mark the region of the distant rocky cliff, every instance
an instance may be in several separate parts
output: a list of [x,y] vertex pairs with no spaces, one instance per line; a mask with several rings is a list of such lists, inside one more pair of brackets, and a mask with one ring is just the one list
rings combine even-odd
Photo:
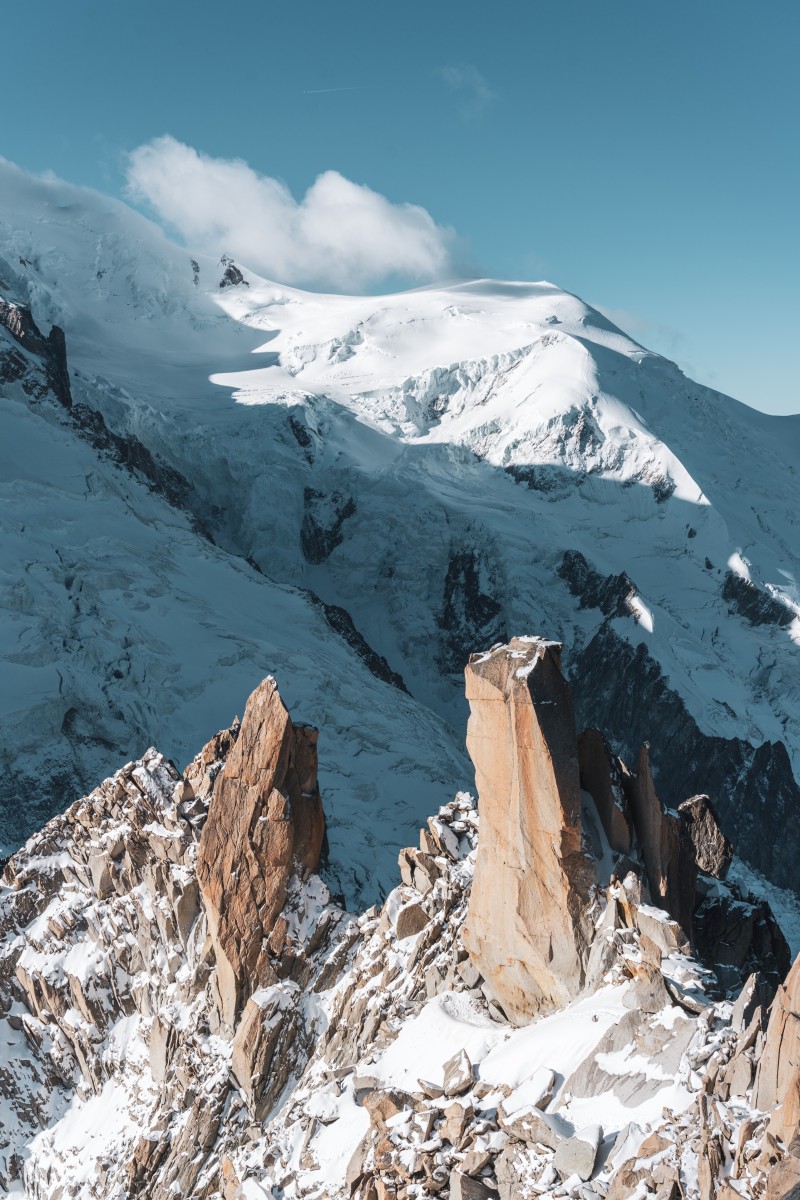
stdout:
[[706,796],[694,796],[674,815],[660,804],[644,753],[633,774],[596,730],[577,736],[558,644],[523,637],[472,658],[467,673],[479,799],[461,793],[430,818],[417,846],[400,852],[400,882],[382,905],[354,918],[335,904],[316,873],[325,826],[316,776],[316,731],[292,722],[271,678],[253,692],[242,720],[214,737],[181,775],[153,749],[49,824],[6,864],[0,890],[0,1191],[34,1197],[194,1197],[221,1200],[423,1200],[525,1200],[541,1194],[595,1200],[657,1195],[662,1200],[788,1200],[800,1179],[797,964],[788,975],[788,951],[771,915],[725,882],[731,851]]
[[684,797],[700,790],[713,794],[722,826],[735,842],[739,853],[773,880],[795,891],[798,879],[786,847],[800,837],[800,792],[783,742],[765,743],[756,748],[742,739],[714,737],[703,734],[643,643],[636,647],[616,633],[610,624],[604,624],[589,644],[571,661],[570,675],[580,716],[587,721],[595,713],[603,713],[604,728],[617,746],[631,754],[646,740],[652,740],[651,759],[665,803],[676,807]]

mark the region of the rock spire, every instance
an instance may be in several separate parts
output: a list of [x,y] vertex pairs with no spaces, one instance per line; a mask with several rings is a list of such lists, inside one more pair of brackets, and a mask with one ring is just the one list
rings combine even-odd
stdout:
[[537,638],[515,638],[507,645],[471,657],[466,670],[467,697],[470,704],[467,745],[475,766],[481,827],[475,877],[464,936],[467,951],[510,1020],[520,1025],[539,1013],[567,1004],[581,989],[592,925],[586,910],[595,878],[594,863],[583,853],[580,784],[576,734],[570,689],[560,670],[560,645]]
[[215,784],[200,842],[197,874],[217,964],[216,981],[220,1013],[224,1026],[232,1027],[239,1011],[257,985],[273,981],[266,945],[285,902],[287,882],[294,871],[303,876],[317,869],[326,828],[317,780],[317,730],[292,722],[272,677],[267,677],[249,697],[238,737]]

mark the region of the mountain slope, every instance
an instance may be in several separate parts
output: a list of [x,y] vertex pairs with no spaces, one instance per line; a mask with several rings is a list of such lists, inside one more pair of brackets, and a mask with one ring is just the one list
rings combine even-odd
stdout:
[[[181,765],[266,670],[293,676],[284,686],[296,710],[317,725],[332,723],[359,747],[355,754],[323,756],[323,779],[329,798],[330,883],[345,897],[374,896],[391,885],[395,844],[416,827],[425,806],[446,796],[452,778],[466,775],[463,753],[442,721],[366,666],[364,658],[330,627],[324,609],[303,591],[270,581],[252,565],[217,548],[168,497],[177,477],[162,464],[151,460],[147,476],[135,463],[149,462],[141,446],[122,461],[109,431],[96,424],[84,429],[80,412],[55,401],[37,372],[37,356],[25,353],[27,372],[3,386],[0,456],[2,634],[2,814],[0,849],[13,849],[30,833],[32,825],[70,803],[90,773],[106,771],[110,761],[138,753],[171,727],[166,751]],[[0,344],[0,360],[21,350],[9,337]]]
[[[630,755],[638,748],[625,740],[653,737],[659,786],[670,803],[682,799],[706,756],[715,755],[715,798],[744,855],[779,882],[795,886],[786,845],[800,848],[797,715],[800,704],[797,532],[800,419],[767,417],[691,382],[672,364],[640,347],[591,308],[552,285],[480,281],[383,297],[320,296],[289,289],[189,254],[124,205],[4,167],[0,243],[5,297],[29,305],[41,328],[54,323],[65,329],[72,396],[183,481],[181,519],[211,534],[217,549],[205,548],[227,580],[245,574],[273,594],[272,583],[318,596],[319,646],[348,639],[385,679],[401,679],[413,699],[379,689],[375,705],[354,698],[348,719],[368,727],[378,712],[402,702],[426,729],[435,711],[459,744],[465,718],[460,673],[467,654],[515,629],[548,629],[567,645],[579,713],[596,716]],[[224,604],[225,622],[246,662],[256,619],[238,599]],[[119,709],[125,729],[138,729],[134,689],[125,688]],[[172,656],[179,687],[194,686],[189,650]],[[153,688],[146,702],[154,723],[167,712],[165,695]],[[169,618],[181,625],[191,587],[170,599]],[[19,691],[21,713],[40,705],[38,685]],[[303,636],[284,651],[293,665],[309,652]],[[428,771],[438,778],[439,744],[430,748]],[[41,690],[43,704],[57,695],[53,674]],[[615,719],[622,704],[636,708],[636,721]],[[236,686],[220,655],[214,669]],[[70,663],[75,652],[69,638],[59,653]],[[160,557],[155,534],[148,560]],[[108,637],[121,649],[121,628]]]

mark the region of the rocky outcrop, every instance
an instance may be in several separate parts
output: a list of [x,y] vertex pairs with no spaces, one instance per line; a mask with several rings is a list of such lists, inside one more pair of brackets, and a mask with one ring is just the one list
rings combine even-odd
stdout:
[[693,934],[695,951],[699,958],[713,970],[721,989],[731,995],[735,994],[750,974],[757,973],[762,981],[767,1003],[785,978],[791,964],[789,946],[769,906],[765,901],[746,894],[735,884],[697,873],[697,902],[693,917]]
[[220,1016],[231,1029],[243,1004],[258,986],[277,979],[270,961],[270,940],[286,898],[288,882],[293,872],[305,876],[317,868],[324,837],[324,819],[317,781],[317,730],[292,723],[272,677],[268,677],[249,698],[238,737],[214,786],[199,849],[197,875],[215,949]]
[[300,536],[303,555],[310,564],[318,565],[326,561],[344,538],[343,527],[346,521],[356,513],[356,506],[351,496],[335,491],[330,494],[307,486],[304,490],[304,513]]
[[640,751],[635,774],[629,772],[625,777],[625,785],[637,840],[645,864],[652,901],[657,905],[665,908],[691,939],[695,894],[695,864],[694,847],[685,825],[675,813],[666,810],[657,795],[650,766],[649,747],[643,746]]
[[25,394],[35,401],[54,397],[59,406],[58,419],[101,454],[141,477],[152,491],[162,495],[172,506],[188,513],[197,532],[209,536],[203,520],[193,510],[194,490],[184,475],[151,451],[133,432],[117,433],[109,427],[102,413],[86,403],[73,401],[68,367],[66,338],[63,330],[54,324],[47,336],[42,333],[28,307],[5,300],[0,295],[0,332],[4,329],[14,342],[9,350],[4,348],[5,337],[0,337],[0,383],[18,383]]
[[782,1140],[789,1142],[800,1128],[800,958],[798,958],[778,992],[772,1006],[764,1047],[759,1059],[753,1095],[753,1104],[766,1112],[779,1106],[771,1126]]
[[[798,1150],[798,970],[796,964],[775,1005],[765,1039],[766,991],[754,976],[735,1005],[714,1001],[709,974],[694,960],[678,922],[648,901],[633,855],[619,852],[608,888],[591,887],[581,846],[578,746],[555,644],[520,638],[472,661],[470,686],[473,708],[472,745],[482,787],[481,809],[463,792],[429,819],[417,846],[400,851],[400,883],[378,908],[351,919],[333,904],[320,876],[307,873],[321,839],[313,732],[291,722],[271,679],[253,693],[242,720],[212,738],[183,774],[152,750],[50,824],[7,864],[0,889],[0,1188],[43,1199],[58,1194],[217,1200],[408,1200],[431,1195],[528,1200],[550,1194],[581,1200],[653,1194],[664,1200],[783,1200],[800,1176]],[[536,971],[532,995],[541,1019],[525,1029],[479,965],[470,946],[474,914],[483,915],[490,891],[522,910],[497,907],[492,934],[499,952],[510,935]],[[582,993],[568,1012],[545,1013],[539,952],[548,932],[552,955],[581,978]],[[232,1036],[219,1036],[225,979],[232,980]],[[481,851],[499,830],[516,860]],[[535,868],[557,893],[524,891]],[[716,889],[731,885],[701,874]]]
[[733,845],[722,831],[712,804],[707,795],[698,795],[685,800],[679,805],[678,813],[685,826],[694,848],[695,860],[698,868],[705,873],[721,880],[726,879],[734,854]]
[[[261,1120],[293,1072],[302,1070],[316,1029],[298,998],[313,989],[326,964],[330,978],[338,972],[355,933],[319,878],[292,874],[284,885],[285,900],[271,927],[263,985],[249,997],[231,1039],[219,1037],[220,994],[214,938],[208,937],[210,917],[198,887],[198,851],[209,808],[220,796],[241,814],[242,804],[232,788],[217,787],[238,746],[238,778],[281,755],[267,735],[282,727],[292,761],[281,776],[293,794],[292,762],[309,790],[295,806],[292,864],[301,874],[318,855],[321,811],[313,773],[315,732],[280,723],[280,699],[271,679],[258,690],[244,720],[212,738],[182,775],[153,749],[47,825],[4,865],[0,893],[0,1194],[11,1180],[25,1176],[25,1196],[51,1196],[53,1148],[45,1137],[40,1158],[32,1165],[18,1152],[67,1105],[94,1101],[99,1113],[110,1107],[100,1095],[108,1087],[114,1111],[131,1132],[123,1150],[80,1167],[92,1173],[96,1193],[167,1200],[176,1194],[225,1196],[223,1162],[214,1149],[228,1120],[241,1133],[242,1120]],[[235,865],[223,894],[237,902]],[[328,965],[332,944],[342,956]],[[61,1163],[56,1172],[63,1178],[72,1170]]]
[[786,628],[796,619],[797,613],[790,606],[763,590],[750,580],[744,578],[730,570],[726,570],[721,596],[729,605],[729,612],[738,614],[754,626],[773,625]]
[[596,729],[586,729],[577,740],[581,787],[591,795],[610,846],[614,851],[627,854],[631,850],[632,838],[632,823],[624,786],[625,767],[614,754],[600,731]]
[[597,608],[607,617],[616,618],[633,616],[635,612],[632,601],[636,594],[636,587],[625,571],[615,576],[604,576],[590,566],[583,554],[575,550],[568,550],[564,554],[557,573],[566,584],[571,594],[578,599],[580,609]]
[[396,687],[407,694],[408,690],[402,677],[392,669],[387,660],[374,649],[356,627],[350,614],[342,607],[324,602],[313,593],[309,593],[312,602],[320,606],[324,614],[328,626],[354,650],[375,677]]
[[703,792],[712,795],[722,828],[735,845],[738,854],[778,885],[797,891],[796,853],[786,848],[800,846],[800,787],[795,779],[787,750],[782,742],[766,742],[756,747],[739,738],[724,738],[703,733],[645,644],[633,645],[606,621],[587,645],[571,658],[569,673],[579,722],[590,725],[601,712],[604,733],[622,756],[632,758],[645,741],[652,741],[651,763],[663,802],[674,809],[687,797]]
[[170,505],[185,512],[190,516],[194,529],[210,540],[210,535],[203,521],[195,512],[202,508],[196,501],[193,488],[185,476],[149,450],[140,439],[132,433],[120,435],[111,430],[100,412],[82,403],[75,403],[70,410],[71,424],[81,438],[88,442],[99,452],[130,472],[135,473],[143,479],[150,490],[164,497]]
[[243,285],[249,288],[249,283],[245,278],[241,270],[229,256],[223,255],[220,261],[220,265],[224,268],[223,274],[218,285],[221,289]]
[[460,675],[465,661],[475,645],[490,645],[506,638],[505,618],[499,597],[502,593],[502,585],[497,577],[497,571],[488,554],[467,545],[451,549],[443,585],[441,606],[435,617],[441,637],[437,658],[438,663],[445,674]]
[[[535,962],[548,955],[550,934],[569,952],[576,939],[586,960],[586,934],[574,932],[586,921],[586,900],[571,913],[566,903],[552,901],[564,884],[564,867],[557,862],[553,829],[575,803],[575,781],[570,764],[577,753],[580,787],[591,797],[611,851],[612,871],[622,879],[631,869],[644,875],[646,898],[667,911],[680,930],[674,945],[694,944],[702,962],[713,970],[719,990],[734,997],[752,972],[759,972],[768,993],[773,993],[789,968],[788,948],[767,904],[746,895],[724,879],[733,854],[707,795],[692,796],[675,812],[665,808],[655,788],[648,745],[641,747],[634,772],[629,770],[597,729],[586,729],[575,742],[571,714],[559,723],[554,714],[568,710],[546,694],[526,702],[523,680],[538,678],[526,655],[537,642],[521,639],[473,660],[468,669],[468,694],[473,709],[468,745],[475,761],[479,795],[494,796],[483,815],[492,825],[484,877],[480,859],[477,879],[492,883],[474,888],[472,906],[485,905],[476,927],[487,931],[484,942],[497,948],[501,927],[508,960],[497,949],[481,962],[477,941],[471,944],[472,922],[468,923],[467,946],[474,949],[476,967],[500,989],[500,978],[517,976],[515,987],[527,997],[519,1011],[528,1017],[543,1004],[520,964],[531,953]],[[559,817],[557,803],[544,817],[536,807],[547,804],[537,771],[560,773],[562,796],[571,796]],[[535,903],[539,938],[535,953],[527,946],[528,903]],[[536,743],[524,721],[516,717],[520,705],[535,715],[541,739]],[[589,970],[596,983],[604,961],[602,945],[593,945]],[[473,662],[489,678],[477,693]],[[479,716],[476,698],[500,700]],[[504,719],[488,723],[485,713],[500,713],[509,709]],[[596,840],[588,810],[585,835]],[[593,849],[599,858],[604,853],[599,843]]]
[[583,853],[580,784],[576,736],[570,691],[560,669],[560,645],[535,638],[518,638],[485,654],[472,656],[466,671],[467,695],[470,705],[467,744],[475,766],[482,830],[464,941],[476,969],[483,975],[509,1019],[521,1024],[539,1013],[568,1003],[581,989],[592,927],[586,910],[595,877],[593,862]]
[[[64,330],[54,324],[46,338],[40,331],[29,307],[9,302],[0,297],[0,326],[5,328],[17,344],[35,359],[40,360],[44,373],[45,392],[49,388],[63,407],[70,408],[72,403]],[[22,381],[25,390],[40,399],[42,391],[33,383],[26,387],[24,378],[30,368],[25,360],[6,352],[0,358],[0,382]]]

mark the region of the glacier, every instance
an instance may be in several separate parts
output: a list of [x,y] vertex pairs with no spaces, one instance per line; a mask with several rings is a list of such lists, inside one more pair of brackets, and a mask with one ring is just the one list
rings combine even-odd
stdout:
[[[551,284],[472,280],[385,296],[322,295],[289,288],[176,245],[153,223],[121,202],[0,163],[0,298],[31,313],[40,330],[64,329],[72,406],[47,391],[36,359],[3,327],[0,355],[22,354],[28,373],[1,383],[2,818],[0,841],[7,851],[123,760],[156,743],[181,765],[265,672],[276,674],[293,712],[338,734],[325,739],[319,776],[329,818],[328,882],[352,905],[380,896],[392,885],[395,856],[424,816],[473,779],[462,747],[466,713],[461,672],[467,655],[522,629],[564,641],[579,715],[592,712],[617,740],[653,738],[660,791],[673,804],[710,776],[720,814],[748,863],[779,885],[795,887],[791,850],[799,848],[800,569],[797,554],[800,417],[769,417],[691,381],[674,364],[642,347],[583,301]],[[131,448],[124,461],[86,437],[87,412]]]

